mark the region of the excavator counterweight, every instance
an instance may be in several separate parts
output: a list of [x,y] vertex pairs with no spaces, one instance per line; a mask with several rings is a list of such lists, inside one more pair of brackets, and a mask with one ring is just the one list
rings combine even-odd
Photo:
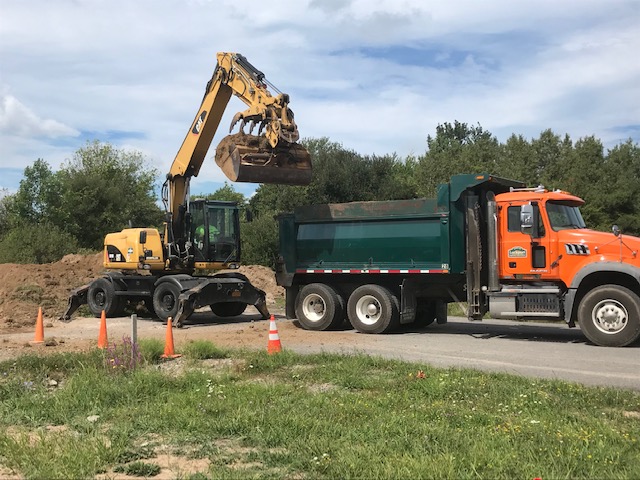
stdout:
[[231,181],[290,185],[308,185],[311,180],[312,171],[310,154],[301,144],[280,141],[274,149],[264,136],[258,136],[240,133],[225,137],[216,148],[215,161],[224,173]]

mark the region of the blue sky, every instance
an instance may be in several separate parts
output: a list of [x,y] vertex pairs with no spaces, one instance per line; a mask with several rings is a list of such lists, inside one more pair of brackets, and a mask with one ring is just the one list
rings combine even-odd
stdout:
[[[270,2],[207,0],[0,0],[0,189],[16,190],[24,168],[43,157],[55,170],[88,140],[107,141],[121,148],[139,150],[161,174],[167,172],[197,110],[219,50],[243,53],[280,90],[289,94],[302,137],[327,137],[363,154],[421,155],[426,150],[426,138],[440,123],[458,121],[481,125],[504,142],[513,132],[532,139],[548,128],[574,139],[595,134],[608,148],[629,138],[640,142],[640,2],[636,0],[534,0],[504,1],[451,0],[447,2],[408,0],[274,0]],[[206,193],[221,187],[226,179],[212,159],[215,146],[227,132],[232,115],[245,107],[238,99],[232,98],[192,193]],[[236,190],[250,195],[256,185],[235,183]]]

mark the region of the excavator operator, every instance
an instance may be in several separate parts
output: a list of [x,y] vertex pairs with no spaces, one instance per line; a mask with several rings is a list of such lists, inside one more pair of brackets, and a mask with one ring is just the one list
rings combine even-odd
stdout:
[[[198,248],[202,249],[204,245],[205,231],[205,227],[203,223],[196,228],[194,236],[194,240]],[[217,227],[211,225],[209,229],[209,244],[214,244],[216,241],[220,233]]]

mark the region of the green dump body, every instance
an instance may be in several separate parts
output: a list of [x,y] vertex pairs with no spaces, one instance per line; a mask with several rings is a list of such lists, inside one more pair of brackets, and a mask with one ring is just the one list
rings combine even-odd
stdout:
[[389,201],[360,202],[316,205],[297,208],[293,214],[280,215],[280,274],[278,280],[281,285],[292,284],[285,276],[314,270],[400,270],[404,271],[425,270],[435,273],[463,273],[465,269],[465,207],[464,194],[481,195],[488,190],[498,193],[523,185],[519,182],[503,179],[487,174],[477,175],[457,175],[452,177],[449,183],[439,186],[437,198]]

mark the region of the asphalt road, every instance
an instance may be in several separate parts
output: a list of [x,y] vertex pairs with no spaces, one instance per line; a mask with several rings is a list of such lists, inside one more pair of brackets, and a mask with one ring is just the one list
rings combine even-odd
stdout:
[[[337,347],[326,340],[322,346],[296,345],[292,348],[301,352],[318,351],[360,351],[375,355],[425,363],[443,367],[463,367],[535,377],[567,380],[594,386],[609,386],[640,390],[640,345],[623,348],[599,347],[589,343],[578,328],[570,329],[565,324],[527,323],[499,320],[484,320],[480,322],[470,322],[463,318],[450,318],[446,325],[433,325],[418,329],[406,328],[399,333],[384,335],[363,335],[350,330],[341,333],[352,334],[353,340]],[[325,336],[335,332],[323,332]]]

